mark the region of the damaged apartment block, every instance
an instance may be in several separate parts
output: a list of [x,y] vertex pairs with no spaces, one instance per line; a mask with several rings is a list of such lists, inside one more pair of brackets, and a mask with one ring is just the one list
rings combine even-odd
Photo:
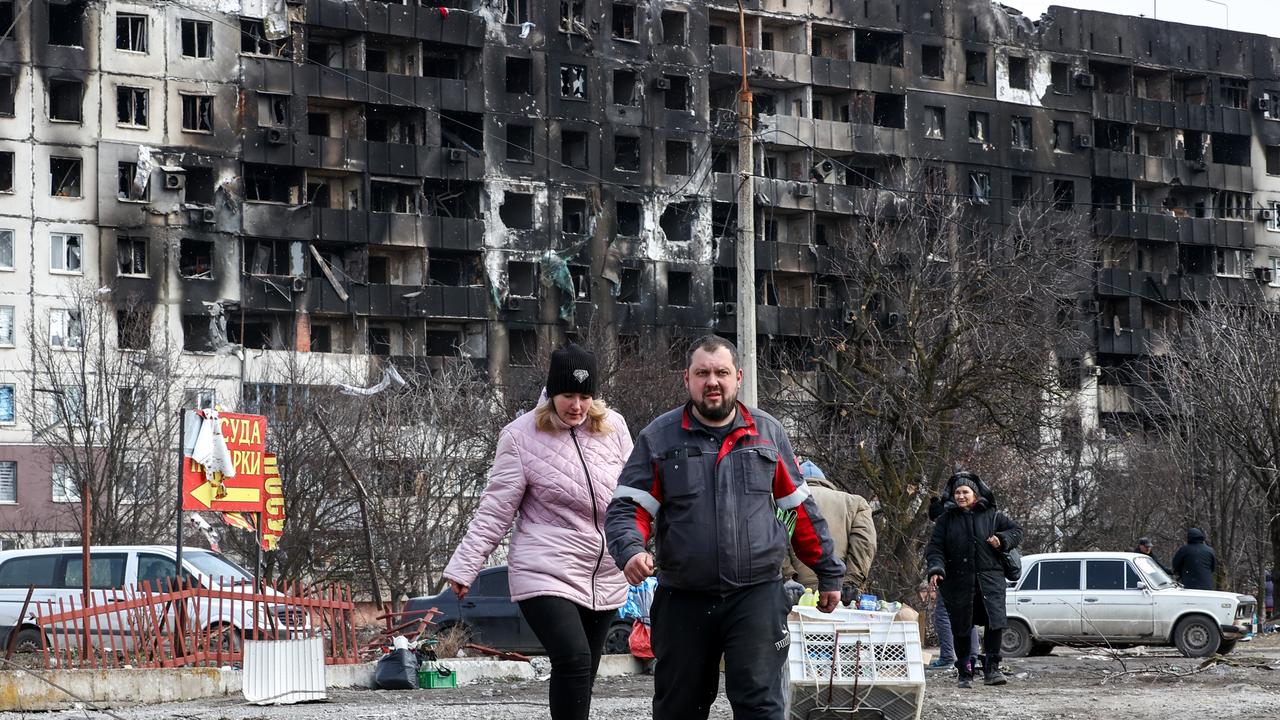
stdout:
[[[70,277],[133,299],[118,337],[123,347],[165,341],[203,357],[222,393],[241,391],[237,349],[390,356],[412,364],[466,356],[500,381],[521,380],[558,343],[606,326],[621,348],[673,347],[706,331],[736,332],[737,97],[745,45],[757,126],[755,219],[762,356],[780,363],[814,334],[842,322],[849,301],[826,258],[832,246],[854,237],[903,176],[904,160],[926,158],[939,169],[940,187],[968,199],[974,217],[999,228],[1032,201],[1092,217],[1103,267],[1085,316],[1095,342],[1081,366],[1097,366],[1104,385],[1141,366],[1151,332],[1173,321],[1165,306],[1199,282],[1280,284],[1280,80],[1273,76],[1280,40],[1058,7],[1037,20],[985,0],[754,1],[740,29],[737,2],[677,0],[456,0],[434,3],[332,0],[245,5],[240,14],[113,0],[32,2],[6,43],[27,45],[0,58],[0,213],[32,231],[0,236],[28,246],[36,274],[0,273],[4,292],[40,298],[37,314],[61,309],[50,288]],[[1099,401],[1103,422],[1123,422],[1124,405]],[[1150,300],[1152,282],[1171,294]]]

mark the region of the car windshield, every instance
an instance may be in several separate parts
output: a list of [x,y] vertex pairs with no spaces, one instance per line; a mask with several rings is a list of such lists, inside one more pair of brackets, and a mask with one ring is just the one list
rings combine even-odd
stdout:
[[1140,557],[1135,559],[1135,562],[1146,578],[1148,584],[1151,589],[1162,589],[1174,586],[1174,582],[1163,570],[1158,564],[1148,557]]
[[191,563],[202,574],[224,585],[232,585],[253,582],[248,572],[221,555],[205,551],[194,552],[188,551],[184,555],[184,560]]

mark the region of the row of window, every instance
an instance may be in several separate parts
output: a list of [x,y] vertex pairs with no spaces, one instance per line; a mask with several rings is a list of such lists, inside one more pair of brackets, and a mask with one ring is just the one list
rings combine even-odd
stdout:
[[[82,123],[85,85],[79,80],[49,79],[46,86],[48,119],[53,122]],[[150,105],[150,89],[121,85],[116,88],[117,126],[132,128],[145,128],[149,126]],[[182,108],[181,122],[183,131],[190,133],[211,133],[213,129],[213,115],[214,95],[179,91]]]
[[[120,474],[115,481],[115,502],[129,504],[153,502],[155,498],[155,483],[150,477],[147,464],[133,463],[126,466],[126,472]],[[67,503],[78,502],[80,498],[79,488],[74,476],[73,467],[67,464],[54,463],[51,472],[51,498],[52,502]],[[17,461],[0,460],[0,504],[15,504],[19,501],[17,482]]]

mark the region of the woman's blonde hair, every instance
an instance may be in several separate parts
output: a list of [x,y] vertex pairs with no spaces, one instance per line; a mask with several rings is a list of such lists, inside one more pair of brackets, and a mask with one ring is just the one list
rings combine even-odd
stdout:
[[[589,432],[600,434],[609,434],[614,429],[607,423],[608,413],[608,406],[602,399],[593,398],[587,412],[587,417],[583,424]],[[535,410],[535,426],[539,431],[548,432],[553,432],[560,428],[553,419],[556,414],[554,403],[554,397],[548,397],[546,401]]]

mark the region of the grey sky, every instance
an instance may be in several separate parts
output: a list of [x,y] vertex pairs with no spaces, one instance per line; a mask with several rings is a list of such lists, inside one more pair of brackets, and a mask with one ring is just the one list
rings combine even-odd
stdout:
[[1275,0],[1221,0],[1218,4],[1207,0],[1001,0],[1003,4],[1018,8],[1033,18],[1038,17],[1049,5],[1055,5],[1130,15],[1139,15],[1177,22],[1226,28],[1228,16],[1230,22],[1229,29],[1280,37],[1280,4]]

